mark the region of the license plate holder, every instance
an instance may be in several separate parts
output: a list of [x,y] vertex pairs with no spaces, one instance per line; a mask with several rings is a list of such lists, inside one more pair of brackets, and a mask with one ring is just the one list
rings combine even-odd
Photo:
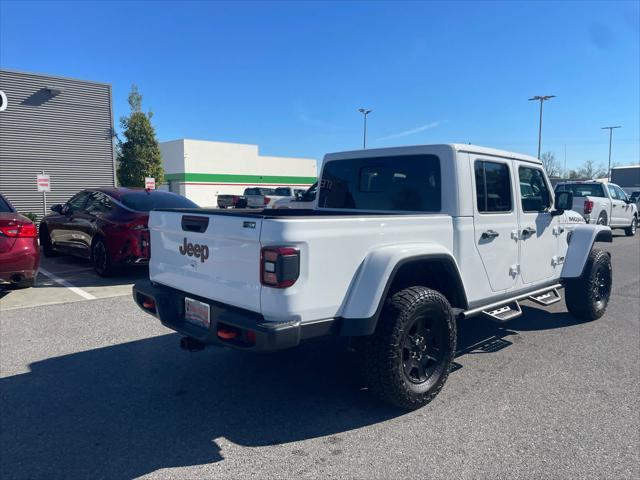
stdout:
[[210,317],[210,305],[188,297],[185,297],[185,321],[203,328],[209,329],[211,324]]

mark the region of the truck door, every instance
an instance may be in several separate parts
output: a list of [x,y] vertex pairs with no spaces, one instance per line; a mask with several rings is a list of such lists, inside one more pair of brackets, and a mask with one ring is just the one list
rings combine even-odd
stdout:
[[626,226],[630,225],[632,216],[632,210],[630,205],[626,201],[627,196],[621,188],[615,185],[609,184],[607,186],[609,190],[612,204],[610,225],[614,226]]
[[474,209],[474,239],[477,250],[481,258],[490,287],[494,291],[504,291],[514,287],[517,274],[518,251],[517,236],[518,215],[514,203],[514,193],[511,169],[513,162],[509,160],[490,159],[471,155],[470,159],[474,173],[475,204]]
[[558,236],[564,234],[561,230],[559,216],[551,216],[553,200],[550,187],[543,172],[542,168],[525,162],[516,162],[518,170],[519,190],[520,201],[518,203],[519,216],[520,270],[523,283],[530,284],[550,279],[561,269],[561,262],[558,258]]

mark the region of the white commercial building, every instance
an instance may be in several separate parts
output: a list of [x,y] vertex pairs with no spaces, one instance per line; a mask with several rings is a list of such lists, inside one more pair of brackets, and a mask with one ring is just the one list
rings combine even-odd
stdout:
[[231,143],[185,139],[161,142],[160,146],[167,185],[163,187],[187,197],[202,207],[217,207],[217,194],[242,194],[247,187],[269,187],[288,186],[306,188],[310,186],[317,180],[317,162],[313,159],[261,156],[257,145]]

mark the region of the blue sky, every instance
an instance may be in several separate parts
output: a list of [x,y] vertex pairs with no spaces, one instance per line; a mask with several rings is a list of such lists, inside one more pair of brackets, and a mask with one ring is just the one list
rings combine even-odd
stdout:
[[638,162],[640,153],[640,51],[639,2],[426,2],[422,3],[346,2],[235,2],[16,2],[0,0],[0,67],[112,83],[115,120],[128,112],[127,95],[132,83],[137,83],[144,97],[143,108],[152,110],[159,139],[193,138],[259,144],[262,154],[321,158],[324,152],[361,148],[362,119],[356,108],[369,107],[368,147],[454,142],[469,142],[536,155],[539,105],[526,100],[533,95],[554,94],[558,97],[545,104],[543,151],[553,150],[561,161],[572,167],[587,159],[606,164],[609,140],[603,125],[623,125],[614,135],[613,160],[622,163]]

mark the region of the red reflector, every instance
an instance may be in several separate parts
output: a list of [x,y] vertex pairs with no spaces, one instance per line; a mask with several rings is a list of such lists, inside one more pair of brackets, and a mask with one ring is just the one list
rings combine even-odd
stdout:
[[151,310],[155,310],[156,305],[154,300],[150,298],[145,298],[142,303],[143,308]]
[[238,332],[222,328],[220,329],[219,329],[217,333],[218,337],[227,340],[233,339],[237,337],[238,333]]

